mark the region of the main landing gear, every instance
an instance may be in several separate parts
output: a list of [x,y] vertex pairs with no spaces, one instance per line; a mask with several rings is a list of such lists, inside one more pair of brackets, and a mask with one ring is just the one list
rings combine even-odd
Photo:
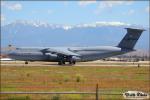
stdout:
[[73,65],[77,62],[74,61],[69,61],[69,64]]
[[73,56],[69,56],[59,55],[58,56],[59,61],[58,59],[58,65],[65,65],[66,62],[69,62],[70,65],[73,65],[77,62],[71,57]]
[[[58,65],[65,65],[67,63],[64,61],[60,61],[59,60]],[[69,61],[70,66],[71,65],[75,65],[76,62],[74,61]]]

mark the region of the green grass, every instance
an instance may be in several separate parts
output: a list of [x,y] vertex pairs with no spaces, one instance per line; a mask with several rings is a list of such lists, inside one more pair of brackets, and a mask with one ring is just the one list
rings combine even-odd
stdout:
[[28,96],[19,96],[15,97],[11,96],[13,97],[9,97],[3,100],[30,100],[32,99]]

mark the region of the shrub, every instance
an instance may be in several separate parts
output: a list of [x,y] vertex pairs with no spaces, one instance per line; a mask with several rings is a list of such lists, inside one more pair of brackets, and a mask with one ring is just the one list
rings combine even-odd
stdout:
[[70,94],[65,96],[66,100],[82,100],[82,95],[80,94]]
[[84,81],[84,77],[82,75],[78,74],[76,76],[76,82],[79,82]]
[[27,73],[26,76],[29,77],[30,77],[30,73]]
[[67,76],[64,77],[64,82],[68,82],[70,78]]
[[25,96],[21,97],[11,97],[6,100],[31,100],[29,96]]
[[60,100],[60,96],[58,95],[54,95],[56,96],[53,96],[51,100]]

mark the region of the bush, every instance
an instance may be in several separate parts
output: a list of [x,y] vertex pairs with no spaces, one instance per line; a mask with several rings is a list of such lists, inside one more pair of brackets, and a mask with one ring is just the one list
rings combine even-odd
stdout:
[[68,82],[70,78],[67,76],[64,77],[64,82]]
[[65,100],[82,100],[82,95],[80,94],[69,94],[68,95],[67,94],[65,98],[67,99]]
[[82,75],[78,74],[76,76],[76,82],[79,82],[84,81],[84,77]]
[[26,76],[29,77],[30,77],[30,73],[27,73]]
[[29,96],[25,96],[21,97],[11,97],[6,100],[31,100]]
[[51,100],[60,100],[60,96],[58,95],[54,95],[56,96],[53,96]]

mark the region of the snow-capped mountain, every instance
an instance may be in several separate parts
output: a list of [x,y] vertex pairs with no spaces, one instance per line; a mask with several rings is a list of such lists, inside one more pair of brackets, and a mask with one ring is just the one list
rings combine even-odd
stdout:
[[[123,28],[130,27],[137,27],[144,28],[136,25],[132,25],[120,22],[99,22],[87,24],[73,25],[57,25],[45,23],[38,21],[17,21],[1,27],[1,42],[2,46],[6,46],[10,44],[17,46],[86,46],[105,45],[117,45],[126,33],[126,30]],[[148,49],[149,43],[149,30],[150,29],[146,28],[147,31],[143,32],[143,33],[140,39],[137,44],[136,48]]]

